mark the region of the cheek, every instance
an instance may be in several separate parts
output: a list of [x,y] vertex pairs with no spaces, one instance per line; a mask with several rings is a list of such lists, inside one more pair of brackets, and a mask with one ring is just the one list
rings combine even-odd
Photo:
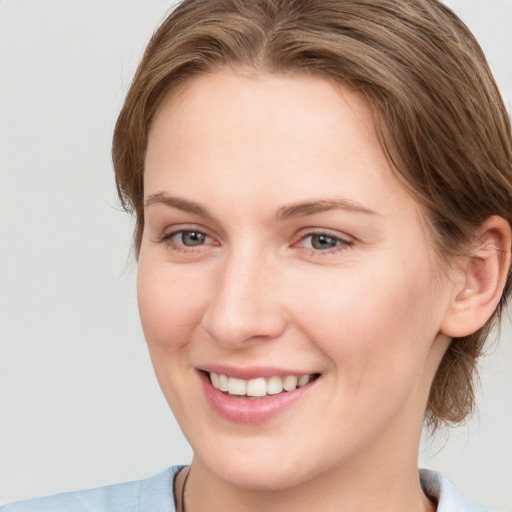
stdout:
[[410,408],[422,403],[422,390],[426,381],[430,348],[437,333],[435,322],[430,316],[426,291],[429,287],[425,281],[411,278],[392,282],[359,279],[355,282],[345,278],[343,287],[337,294],[329,293],[331,300],[326,299],[306,313],[312,321],[316,319],[316,336],[310,331],[310,335],[330,361],[331,371],[329,375],[336,391],[333,395],[340,418],[352,418],[347,427],[355,436],[361,427],[361,422],[381,426]]
[[379,273],[360,272],[355,268],[348,272],[335,273],[321,286],[319,280],[302,289],[293,291],[296,302],[296,317],[302,328],[331,361],[340,377],[356,385],[360,381],[371,383],[387,382],[390,376],[402,375],[408,372],[412,376],[423,364],[438,329],[429,279],[429,268],[407,267],[404,263],[394,274],[384,265]]
[[182,272],[172,272],[172,268],[168,264],[150,263],[141,257],[139,263],[137,281],[137,293],[140,317],[146,340],[150,350],[173,351],[186,344],[190,339],[191,333],[200,321],[204,291],[200,281]]
[[191,370],[187,362],[188,345],[196,328],[200,324],[202,312],[200,296],[204,293],[193,280],[179,272],[174,272],[167,262],[160,262],[145,258],[140,254],[137,281],[137,293],[141,322],[156,376],[163,393],[171,409],[179,421],[185,417],[194,415],[191,409],[196,401],[188,399],[189,395],[183,391],[184,375],[190,375]]

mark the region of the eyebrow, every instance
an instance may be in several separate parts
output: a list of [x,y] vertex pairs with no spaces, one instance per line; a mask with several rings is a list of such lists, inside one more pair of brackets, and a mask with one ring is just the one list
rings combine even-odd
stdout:
[[[355,201],[342,198],[319,200],[296,203],[286,206],[281,207],[276,214],[276,220],[280,221],[298,217],[307,216],[327,211],[339,209],[359,213],[371,215],[377,215],[376,212]],[[147,208],[156,204],[162,204],[166,206],[207,218],[212,218],[212,216],[205,208],[194,202],[177,197],[171,197],[161,192],[151,195],[144,201],[144,207]]]
[[213,216],[204,208],[196,203],[177,197],[170,197],[161,192],[149,196],[144,202],[144,207],[147,208],[156,204],[161,204],[203,217],[210,218]]
[[339,209],[371,215],[376,215],[378,213],[355,201],[342,198],[331,199],[303,202],[281,207],[276,214],[276,220],[284,220],[292,218],[311,215],[327,211]]

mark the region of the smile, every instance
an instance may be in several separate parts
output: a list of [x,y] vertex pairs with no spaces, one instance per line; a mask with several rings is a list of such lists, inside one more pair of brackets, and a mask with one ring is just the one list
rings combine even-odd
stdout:
[[276,395],[285,392],[289,392],[306,385],[317,377],[317,374],[304,375],[298,376],[293,375],[283,376],[272,376],[268,378],[260,377],[247,380],[234,377],[229,377],[223,374],[212,372],[207,374],[213,387],[232,396],[254,398],[259,398],[271,395]]
[[269,421],[283,414],[297,403],[306,400],[317,386],[321,373],[296,373],[289,371],[266,369],[243,369],[231,368],[224,370],[220,367],[199,370],[198,374],[205,397],[211,408],[217,415],[231,422],[259,424]]

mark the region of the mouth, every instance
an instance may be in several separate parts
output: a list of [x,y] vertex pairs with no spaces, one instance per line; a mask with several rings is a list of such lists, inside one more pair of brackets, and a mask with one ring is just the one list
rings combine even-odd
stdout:
[[300,411],[295,404],[308,403],[310,396],[317,396],[314,391],[322,373],[303,373],[292,370],[278,369],[266,367],[255,367],[247,368],[227,367],[220,365],[208,365],[207,367],[197,368],[205,397],[210,406],[210,410],[225,420],[239,424],[251,424],[256,425],[276,419],[286,412],[291,410]]
[[276,375],[268,377],[258,377],[247,380],[236,377],[231,377],[221,373],[211,372],[205,372],[212,386],[227,396],[242,399],[254,400],[261,399],[266,397],[289,393],[305,386],[319,378],[320,374],[316,373],[284,376]]

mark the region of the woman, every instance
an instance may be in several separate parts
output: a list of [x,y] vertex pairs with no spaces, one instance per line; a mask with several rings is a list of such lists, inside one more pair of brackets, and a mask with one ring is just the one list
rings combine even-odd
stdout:
[[463,421],[473,407],[472,379],[488,330],[500,315],[510,290],[512,148],[507,114],[478,45],[462,23],[448,9],[433,1],[295,1],[185,0],[160,27],[147,48],[115,128],[113,151],[118,189],[124,205],[136,213],[135,249],[139,260],[138,295],[142,323],[159,383],[195,454],[189,468],[176,467],[145,481],[6,506],[5,510],[237,510],[478,510],[437,473],[417,471],[418,440],[424,419],[431,427]]

